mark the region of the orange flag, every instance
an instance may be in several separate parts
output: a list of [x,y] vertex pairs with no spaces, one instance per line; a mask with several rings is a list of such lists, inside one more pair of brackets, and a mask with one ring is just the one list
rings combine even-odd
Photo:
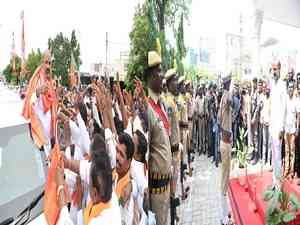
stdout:
[[[58,167],[59,166],[63,168],[63,162],[61,158],[59,145],[55,143],[55,145],[51,152],[51,161],[50,168],[49,168],[45,187],[44,206],[44,214],[48,225],[54,225],[57,223],[59,216],[60,211],[57,198],[57,190],[58,186],[56,182],[56,171]],[[65,184],[65,193],[69,193],[67,191],[67,187]]]

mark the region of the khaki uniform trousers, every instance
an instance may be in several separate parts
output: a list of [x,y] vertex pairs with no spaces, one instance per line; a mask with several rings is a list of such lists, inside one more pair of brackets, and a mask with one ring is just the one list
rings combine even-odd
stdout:
[[231,143],[225,143],[225,142],[221,140],[220,145],[220,150],[222,162],[221,167],[221,190],[223,195],[226,195],[228,190],[229,180],[230,175],[231,159]]
[[290,175],[294,175],[294,171],[295,155],[295,134],[293,133],[286,133],[285,136],[285,151],[284,168],[284,176]]
[[177,185],[178,179],[180,172],[180,151],[178,150],[177,152],[173,153],[172,154],[172,172],[171,187],[171,195],[174,197],[176,197]]
[[188,129],[182,129],[181,132],[181,137],[183,148],[182,150],[184,151],[180,154],[182,154],[182,159],[184,164],[187,164],[187,154],[189,149],[188,148],[188,142],[189,144],[188,135],[188,131],[189,133]]
[[168,185],[168,189],[164,193],[158,194],[151,194],[150,197],[151,205],[152,209],[155,214],[156,221],[156,225],[167,225],[169,216],[170,200],[170,188]]

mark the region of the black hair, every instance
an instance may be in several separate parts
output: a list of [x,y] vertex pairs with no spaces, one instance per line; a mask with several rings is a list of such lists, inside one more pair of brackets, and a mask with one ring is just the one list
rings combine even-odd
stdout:
[[95,134],[95,135],[91,143],[90,147],[90,151],[92,160],[97,156],[99,152],[107,152],[105,140],[100,134]]
[[137,135],[138,139],[138,143],[137,150],[139,154],[141,157],[141,162],[145,163],[146,161],[147,145],[147,141],[143,133],[139,130],[138,130],[134,133]]
[[119,135],[118,139],[120,144],[124,144],[126,147],[126,155],[128,160],[131,160],[133,156],[134,152],[134,144],[132,140],[132,139],[129,134],[125,133],[123,133]]
[[108,155],[105,151],[100,151],[97,155],[92,161],[90,170],[90,174],[92,185],[98,192],[102,202],[107,202],[111,199],[112,195],[112,184],[113,186],[112,177],[112,169],[110,159]]
[[119,120],[121,119],[119,118],[117,112],[115,118],[114,116],[114,121],[116,129],[118,135],[122,134],[122,133],[124,130],[124,126],[123,121]]
[[85,103],[80,102],[78,106],[80,114],[85,123],[86,125],[87,123],[87,110],[84,104]]
[[93,120],[93,124],[94,130],[93,131],[93,135],[99,134],[103,137],[105,137],[104,134],[104,129],[100,128],[99,124],[95,121],[97,120]]

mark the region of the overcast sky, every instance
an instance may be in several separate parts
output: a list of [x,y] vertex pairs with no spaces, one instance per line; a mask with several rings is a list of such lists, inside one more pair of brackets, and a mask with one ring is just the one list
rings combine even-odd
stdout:
[[[41,0],[10,0],[1,3],[0,12],[0,70],[9,62],[11,47],[11,33],[15,32],[16,51],[20,55],[21,31],[20,11],[25,10],[26,54],[32,49],[38,49],[45,50],[47,47],[47,41],[49,37],[54,37],[57,33],[62,32],[67,35],[71,35],[71,30],[75,28],[81,47],[81,56],[83,64],[80,70],[89,71],[91,63],[100,62],[105,62],[105,36],[106,30],[109,34],[109,60],[111,61],[120,55],[120,51],[129,50],[129,33],[131,29],[134,12],[136,5],[144,0],[53,0],[49,1]],[[189,22],[185,29],[185,37],[187,45],[197,47],[200,36],[214,37],[223,41],[218,41],[216,48],[223,54],[217,54],[221,61],[224,57],[224,35],[226,32],[237,33],[239,28],[238,19],[240,10],[250,9],[249,0],[228,0],[224,1],[214,0],[193,0]]]

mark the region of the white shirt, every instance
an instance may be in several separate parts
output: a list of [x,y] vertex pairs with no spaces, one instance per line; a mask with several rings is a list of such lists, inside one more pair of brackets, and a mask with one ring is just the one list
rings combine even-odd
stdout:
[[203,97],[201,98],[198,96],[197,102],[198,112],[200,115],[204,114],[204,98]]
[[133,136],[133,131],[132,133],[133,129],[133,124],[132,119],[134,118],[130,117],[128,119],[128,123],[126,129],[123,131],[126,133],[129,135],[130,135],[131,139]]
[[[66,169],[64,170],[65,174],[65,179],[68,186],[68,189],[71,196],[75,190],[76,184],[76,180],[77,174],[68,169]],[[70,213],[70,218],[71,218],[74,224],[78,224],[78,213],[82,213],[82,212],[80,209],[79,211],[76,204],[75,206],[72,200],[69,215]],[[73,159],[76,160],[82,160],[83,158],[79,147],[75,145]],[[67,147],[65,151],[66,158],[71,159],[72,159],[71,155],[71,151],[70,147]]]
[[284,127],[286,108],[286,87],[285,83],[281,80],[279,79],[276,84],[274,80],[271,83],[270,104],[270,133],[272,137],[277,138],[279,137],[279,132],[284,131]]
[[290,98],[291,97],[287,96],[286,105],[286,110],[285,127],[285,132],[292,134],[296,132],[296,119],[298,108],[296,99],[294,97]]
[[[116,201],[112,199],[112,204],[110,208],[103,210],[99,216],[91,219],[88,225],[101,225],[99,224],[108,225],[121,225],[121,216],[119,207],[113,202]],[[73,221],[71,219],[66,206],[64,206],[61,211],[60,214],[57,224],[58,225],[74,225]],[[76,220],[79,221],[76,225],[83,225],[83,219],[82,214],[84,212],[80,211],[83,212],[78,214],[81,216],[81,219]]]
[[[67,182],[70,193],[73,193],[75,187],[77,174],[68,169],[65,169],[66,182]],[[73,159],[76,160],[83,160],[84,158],[80,151],[79,147],[75,145],[74,155]],[[66,158],[68,159],[72,159],[71,154],[71,152],[70,147],[67,147],[65,151]]]
[[51,143],[50,142],[51,136],[51,110],[49,110],[45,113],[44,114],[44,109],[43,102],[41,97],[37,97],[35,102],[34,105],[34,110],[37,115],[39,119],[44,133],[44,137],[45,137],[48,143],[47,144]]
[[90,201],[89,191],[90,177],[90,172],[91,162],[90,162],[87,160],[81,160],[80,163],[79,169],[79,173],[81,178],[82,184],[84,188],[84,194],[83,199],[84,197],[84,202],[87,203]]
[[136,202],[137,204],[138,191],[137,186],[134,180],[131,180],[132,188],[132,190],[130,198],[128,201],[129,201],[126,205],[125,203],[125,207],[120,206],[122,222],[123,223],[127,225],[131,225],[133,224],[134,214],[134,209]]
[[113,134],[109,128],[106,128],[105,131],[105,140],[108,152],[109,157],[110,157],[112,169],[116,167],[116,147],[117,143],[113,135]]
[[146,174],[145,175],[144,168],[144,163],[137,161],[134,159],[132,159],[130,170],[131,176],[133,180],[135,180],[136,183],[138,188],[138,192],[143,195],[144,191],[144,189],[148,187],[148,175],[146,170]]
[[144,218],[146,215],[143,209],[144,193],[144,191],[147,187],[148,189],[148,175],[146,170],[146,174],[145,175],[144,167],[144,163],[139,162],[134,159],[132,159],[130,171],[132,179],[134,180],[137,186],[137,202],[139,211],[142,217],[140,223],[140,224],[144,224]]
[[89,150],[91,141],[89,135],[87,128],[79,112],[77,115],[77,118],[78,124],[80,131],[80,147],[83,152],[86,153],[90,154]]

